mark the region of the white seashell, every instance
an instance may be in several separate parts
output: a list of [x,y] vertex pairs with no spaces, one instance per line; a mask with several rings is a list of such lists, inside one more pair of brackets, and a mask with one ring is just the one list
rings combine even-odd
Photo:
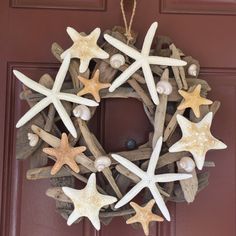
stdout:
[[192,158],[188,157],[185,157],[181,158],[181,159],[179,163],[180,167],[186,171],[187,172],[192,172],[195,168],[196,167],[195,163]]
[[91,119],[91,113],[88,107],[84,105],[77,105],[73,110],[73,112],[74,116],[82,119],[83,120],[87,121]]
[[167,81],[159,81],[157,84],[157,85],[156,89],[159,94],[161,94],[170,95],[172,92],[172,85]]
[[114,54],[110,59],[110,63],[111,67],[115,68],[113,69],[117,69],[119,68],[123,65],[125,64],[125,57],[121,54]]
[[96,159],[94,163],[95,168],[99,171],[97,172],[100,172],[105,169],[105,168],[110,166],[111,164],[111,159],[109,157],[105,156],[101,156],[97,158]]
[[29,146],[30,145],[32,147],[36,146],[39,140],[39,136],[36,134],[32,133],[28,133]]
[[197,76],[197,72],[198,68],[196,64],[191,64],[188,69],[188,73],[191,77],[192,76],[196,77]]

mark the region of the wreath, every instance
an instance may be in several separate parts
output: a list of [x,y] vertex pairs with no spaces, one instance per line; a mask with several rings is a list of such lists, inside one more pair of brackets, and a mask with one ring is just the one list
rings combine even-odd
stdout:
[[[141,51],[135,47],[137,35],[130,27],[115,27],[104,32],[104,41],[97,44],[101,31],[98,27],[87,35],[78,32],[69,26],[67,32],[73,42],[72,46],[65,51],[55,42],[52,46],[52,53],[62,63],[54,80],[47,73],[36,82],[15,69],[14,74],[24,85],[20,98],[26,100],[31,108],[18,122],[16,126],[18,128],[16,152],[17,159],[23,159],[30,158],[32,168],[27,171],[27,178],[33,180],[49,178],[52,184],[45,194],[56,200],[57,211],[66,219],[68,225],[78,222],[84,217],[88,218],[96,229],[100,230],[100,221],[105,224],[109,223],[113,217],[123,216],[128,224],[140,223],[143,228],[145,235],[149,235],[149,223],[153,221],[170,221],[170,215],[165,202],[193,202],[197,194],[208,185],[209,172],[196,172],[204,167],[214,167],[214,163],[205,161],[207,150],[227,148],[225,144],[212,136],[210,129],[213,117],[221,104],[217,101],[213,102],[205,97],[210,89],[207,82],[198,78],[199,74],[199,62],[178,49],[170,38],[161,36],[154,40],[158,22],[154,22],[148,29]],[[110,154],[106,153],[96,137],[90,130],[88,125],[96,111],[101,99],[108,98],[134,98],[142,102],[145,113],[153,126],[153,130],[147,142],[136,149]],[[86,187],[78,189],[75,186],[75,180],[85,183]],[[140,196],[139,201],[134,197]],[[152,44],[156,46],[151,49]]]

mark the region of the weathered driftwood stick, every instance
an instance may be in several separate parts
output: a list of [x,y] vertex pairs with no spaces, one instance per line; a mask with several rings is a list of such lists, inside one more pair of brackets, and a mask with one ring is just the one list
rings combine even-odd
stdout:
[[[179,89],[188,89],[188,85],[186,80],[184,68],[182,67],[172,67],[172,68],[174,75],[175,78]],[[181,59],[180,54],[178,50],[173,43],[172,45],[171,43],[170,48],[172,51],[172,53],[171,58],[180,59]]]
[[[166,111],[167,107],[168,96],[164,94],[160,94],[159,97],[159,103],[156,108],[154,122],[154,133],[152,143],[152,147],[154,148],[158,139],[163,136],[164,127]],[[166,68],[162,75],[160,80],[163,81],[168,81],[169,79],[169,70],[167,69]]]
[[[192,203],[195,199],[196,193],[197,195],[198,187],[198,181],[196,173],[196,172],[195,168],[190,174],[192,174],[192,178],[183,180],[180,180],[180,184],[184,194],[185,199],[188,203]],[[177,162],[178,172],[179,173],[188,173],[180,166],[179,162]]]
[[[94,138],[88,128],[86,123],[82,120],[79,117],[77,120],[82,134],[85,141],[90,151],[94,156],[96,158],[101,156],[106,155],[106,153],[101,151],[98,147],[94,141]],[[122,195],[112,175],[112,173],[110,169],[109,168],[105,168],[103,171],[103,173],[113,189],[119,199],[120,197],[121,199]]]
[[112,93],[106,90],[101,90],[101,93],[100,94],[102,99],[109,98],[135,98],[139,100],[141,100],[139,96],[132,88],[126,87],[120,87],[118,88],[113,92]]
[[142,101],[148,109],[151,114],[154,114],[154,107],[155,107],[151,99],[150,98],[145,92],[135,79],[129,79],[128,81],[129,85],[133,88],[140,97]]
[[[168,124],[164,132],[164,134],[163,141],[165,142],[174,132],[177,126],[177,115],[182,115],[185,111],[185,109],[181,110],[176,110],[176,111],[172,117],[172,118]],[[190,87],[188,91],[188,92],[192,92],[193,91],[195,87]],[[183,99],[181,103],[185,102],[184,101],[184,99]]]

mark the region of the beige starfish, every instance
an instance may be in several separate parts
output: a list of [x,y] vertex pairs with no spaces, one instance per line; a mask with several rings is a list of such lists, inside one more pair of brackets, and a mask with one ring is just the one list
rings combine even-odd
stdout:
[[181,115],[177,115],[177,120],[180,127],[183,135],[181,139],[169,148],[169,152],[174,152],[187,151],[192,154],[198,168],[200,170],[202,169],[205,161],[205,156],[208,150],[217,149],[225,149],[227,146],[222,142],[212,136],[210,129],[213,117],[213,113],[209,112],[200,122],[196,123],[191,122]]
[[149,223],[153,221],[159,222],[163,222],[164,220],[163,218],[157,215],[152,213],[152,209],[155,203],[155,201],[156,200],[152,199],[143,207],[142,207],[132,201],[130,204],[136,212],[136,215],[135,215],[126,221],[127,224],[130,224],[138,222],[141,223],[142,227],[144,231],[145,235],[149,235]]
[[86,150],[86,147],[83,146],[79,147],[75,147],[75,148],[70,146],[68,140],[66,133],[63,133],[61,139],[60,146],[56,148],[44,148],[43,151],[45,153],[56,158],[56,162],[53,167],[51,171],[51,174],[54,175],[61,169],[63,165],[68,165],[74,172],[78,173],[80,170],[75,160],[76,155],[80,154]]
[[80,73],[84,73],[88,68],[90,61],[93,58],[107,59],[110,55],[103,50],[97,45],[97,41],[101,33],[101,32],[100,28],[97,28],[92,31],[89,35],[85,36],[83,36],[74,29],[70,27],[67,27],[67,32],[74,43],[73,44],[70,48],[66,50],[61,54],[61,58],[64,59],[67,53],[71,53],[71,58],[79,58],[80,60],[80,64],[79,71]]
[[200,83],[199,85],[197,85],[193,92],[188,92],[181,90],[178,91],[180,95],[184,98],[184,102],[179,105],[177,109],[180,110],[186,109],[187,108],[191,108],[193,111],[196,117],[199,118],[200,116],[200,106],[203,105],[208,105],[212,104],[212,101],[208,99],[204,98],[200,96],[201,87]]
[[102,207],[109,205],[117,201],[116,197],[101,194],[97,191],[96,186],[96,178],[95,173],[91,174],[88,180],[87,184],[85,188],[81,190],[77,190],[72,188],[67,187],[63,187],[62,189],[67,196],[71,199],[74,205],[74,209],[70,216],[69,217],[67,223],[69,225],[73,224],[77,219],[84,216],[88,218],[96,229],[100,231],[100,227],[99,212]]
[[100,102],[101,99],[100,98],[99,92],[102,88],[103,89],[110,87],[112,85],[109,83],[103,83],[99,82],[100,71],[98,70],[97,69],[92,79],[86,79],[80,76],[78,76],[78,79],[83,83],[84,87],[81,91],[79,91],[77,95],[80,96],[85,95],[83,94],[88,94],[88,93],[93,95],[93,96],[97,102]]

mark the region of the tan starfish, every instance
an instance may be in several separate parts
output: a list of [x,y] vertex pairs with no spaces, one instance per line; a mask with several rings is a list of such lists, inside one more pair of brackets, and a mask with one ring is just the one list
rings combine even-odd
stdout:
[[100,98],[99,92],[102,88],[103,89],[110,87],[112,85],[109,83],[103,83],[99,82],[100,72],[101,71],[97,70],[96,71],[92,78],[90,79],[86,79],[80,76],[78,76],[78,78],[82,83],[84,86],[84,88],[80,91],[79,91],[77,95],[80,96],[87,94],[92,94],[96,101],[99,102],[100,102],[101,99]]
[[155,201],[156,200],[152,199],[143,207],[140,206],[132,201],[130,204],[134,209],[136,211],[136,215],[135,215],[126,221],[127,224],[130,224],[138,222],[141,223],[142,227],[144,231],[145,235],[149,235],[149,223],[153,221],[162,222],[165,220],[161,217],[157,215],[152,213],[152,209],[155,203]]
[[68,165],[74,172],[78,173],[80,170],[75,160],[75,156],[79,154],[80,154],[86,150],[86,148],[85,146],[75,147],[71,147],[68,141],[68,137],[67,137],[66,133],[63,133],[61,139],[60,146],[56,148],[44,148],[43,151],[45,153],[56,158],[56,162],[53,167],[51,171],[51,174],[54,175],[61,169],[64,164]]
[[191,108],[193,111],[196,117],[199,118],[200,116],[200,106],[203,105],[208,105],[212,104],[212,101],[208,99],[204,98],[200,96],[201,87],[200,83],[199,85],[197,85],[193,92],[188,92],[181,90],[178,91],[180,95],[184,98],[184,102],[179,105],[177,109],[180,110],[186,109],[187,108]]
[[79,33],[74,29],[70,27],[67,27],[67,32],[73,42],[73,45],[68,49],[61,54],[61,57],[63,60],[68,53],[71,55],[71,58],[79,58],[80,60],[80,64],[79,71],[80,73],[84,73],[88,68],[90,61],[93,58],[107,59],[110,55],[103,50],[97,45],[97,41],[100,36],[101,32],[100,28],[97,28],[92,31],[89,35],[85,36]]

